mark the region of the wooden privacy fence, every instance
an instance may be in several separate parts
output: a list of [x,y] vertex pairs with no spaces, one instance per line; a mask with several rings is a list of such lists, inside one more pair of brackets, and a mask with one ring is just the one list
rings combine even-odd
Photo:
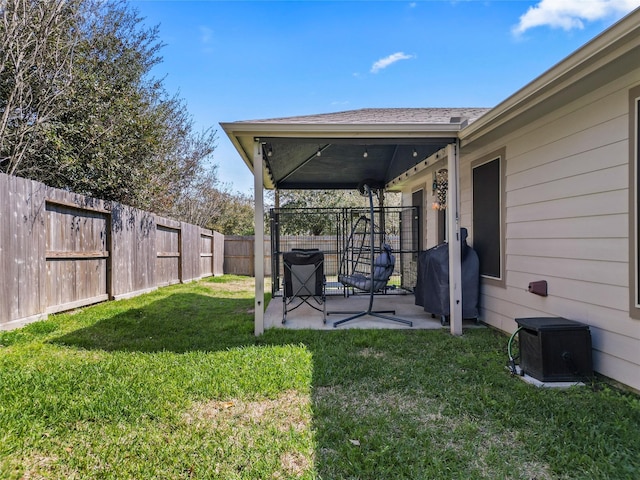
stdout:
[[[230,274],[254,276],[255,269],[254,236],[227,236],[225,238],[225,249],[224,272]],[[301,245],[310,245],[325,252],[334,253],[325,257],[324,271],[326,275],[338,275],[339,263],[338,255],[335,251],[336,241],[335,234],[325,236],[282,236],[280,245],[281,251],[288,251]],[[267,234],[264,239],[265,271],[266,276],[271,275],[271,237]]]
[[[255,276],[255,266],[254,262],[255,256],[254,250],[255,240],[254,236],[240,236],[226,235],[224,239],[225,256],[224,261],[224,274],[230,274]],[[265,236],[264,244],[265,266],[265,275],[270,275],[271,267],[270,236]]]
[[[225,246],[224,273],[231,274],[254,276],[255,269],[254,236],[225,236],[224,240]],[[280,251],[284,252],[300,246],[317,248],[325,253],[324,273],[328,276],[338,276],[342,252],[336,251],[336,235],[326,235],[324,236],[281,236],[280,241]],[[271,237],[266,235],[264,240],[265,276],[271,275],[272,264],[271,259]],[[386,238],[396,253],[400,250],[400,240],[398,236],[391,235]]]
[[0,173],[0,329],[13,328],[45,317],[49,314],[111,299],[125,298],[149,291],[161,286],[223,273],[224,235],[197,226],[165,218],[118,203],[105,201],[48,187],[41,183]]

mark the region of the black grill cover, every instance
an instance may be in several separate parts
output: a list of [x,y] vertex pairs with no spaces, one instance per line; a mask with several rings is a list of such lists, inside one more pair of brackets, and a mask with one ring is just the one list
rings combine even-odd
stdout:
[[[433,314],[446,316],[450,315],[449,292],[449,273],[448,244],[444,243],[428,250],[420,252],[418,256],[417,282],[415,289],[415,304],[424,307],[425,311]],[[479,260],[476,252],[466,243],[467,229],[461,228],[462,282],[462,312],[464,319],[478,318],[479,286]]]

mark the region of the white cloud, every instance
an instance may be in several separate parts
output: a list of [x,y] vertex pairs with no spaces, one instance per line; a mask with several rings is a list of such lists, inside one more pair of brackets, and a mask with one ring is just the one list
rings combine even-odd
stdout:
[[204,26],[200,26],[199,29],[200,33],[200,37],[201,43],[205,44],[209,44],[212,41],[214,32],[211,28]]
[[370,72],[372,73],[376,73],[383,69],[384,69],[397,62],[401,60],[405,60],[414,58],[414,55],[408,55],[403,52],[398,52],[378,60],[372,65]]
[[552,28],[561,28],[567,31],[574,29],[584,29],[584,21],[589,22],[613,16],[624,15],[640,5],[640,0],[540,0],[538,4],[529,8],[527,12],[521,16],[518,24],[512,30],[515,35],[519,35],[532,28],[542,26],[548,26]]

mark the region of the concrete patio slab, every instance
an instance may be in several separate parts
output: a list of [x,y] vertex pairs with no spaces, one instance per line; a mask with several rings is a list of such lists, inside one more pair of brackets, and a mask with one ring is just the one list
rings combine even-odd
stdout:
[[[434,318],[420,306],[415,305],[415,298],[413,294],[402,295],[398,294],[391,295],[378,295],[374,297],[373,310],[395,310],[395,316],[413,322],[413,327],[401,323],[382,318],[367,315],[339,325],[335,329],[355,328],[368,329],[431,329],[450,328],[442,325],[439,317]],[[285,324],[282,323],[283,312],[282,297],[275,297],[270,302],[265,312],[264,323],[264,329],[275,328],[304,329],[334,330],[333,323],[352,315],[345,313],[332,313],[327,316],[326,325],[322,319],[322,313],[313,309],[305,304],[296,309],[287,313],[287,320]],[[338,296],[327,296],[327,312],[358,312],[367,310],[369,302],[369,295],[353,295],[348,297]],[[464,327],[477,327],[475,320],[464,321]]]

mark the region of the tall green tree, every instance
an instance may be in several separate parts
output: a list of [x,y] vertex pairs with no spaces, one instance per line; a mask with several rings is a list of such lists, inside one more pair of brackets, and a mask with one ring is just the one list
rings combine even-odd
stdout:
[[255,233],[254,212],[254,203],[251,197],[247,195],[237,193],[233,195],[228,191],[223,193],[223,201],[220,208],[208,226],[210,228],[226,235],[252,235]]
[[34,156],[43,151],[49,128],[56,120],[73,80],[73,61],[80,36],[77,13],[81,2],[77,0],[2,0],[0,6],[0,170],[9,174],[22,174],[26,171],[43,173],[43,169],[36,168]]
[[[152,77],[150,70],[161,61],[158,28],[145,26],[142,18],[123,0],[5,0],[0,6],[3,21],[0,25],[0,38],[4,39],[0,70],[0,112],[5,120],[0,125],[0,167],[4,172],[32,178],[54,186],[163,213],[171,211],[172,207],[206,171],[215,147],[215,130],[196,131],[184,101],[166,94],[162,81]],[[43,37],[40,43],[26,39]]]
[[[307,215],[289,215],[281,217],[280,230],[282,234],[291,235],[323,235],[335,232],[337,227],[335,224],[336,216],[312,213],[314,209],[325,211],[329,209],[356,208],[369,208],[368,198],[353,190],[285,190],[280,192],[280,208],[293,209],[311,209]],[[399,196],[395,194],[384,193],[384,202],[386,206],[399,205]],[[374,201],[375,206],[379,206],[379,198],[376,194]]]
[[231,185],[225,184],[220,181],[217,174],[217,165],[212,165],[209,169],[194,178],[188,187],[182,190],[177,200],[173,205],[170,212],[170,216],[228,235],[252,235],[254,231],[254,215],[253,200],[249,196],[232,192]]

